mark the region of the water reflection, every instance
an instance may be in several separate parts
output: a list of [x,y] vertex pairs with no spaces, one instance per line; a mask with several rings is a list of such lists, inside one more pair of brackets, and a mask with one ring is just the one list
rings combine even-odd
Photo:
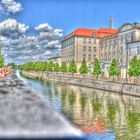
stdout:
[[37,91],[42,98],[46,100],[48,104],[61,113],[65,114],[65,116],[69,118],[72,122],[84,132],[90,135],[87,135],[88,138],[92,140],[96,139],[97,140],[116,140],[114,139],[122,140],[120,139],[127,140],[136,140],[140,139],[140,98],[133,97],[129,96],[122,96],[115,93],[111,93],[104,91],[96,90],[88,88],[70,85],[53,83],[48,83],[42,82],[26,79],[31,86]]

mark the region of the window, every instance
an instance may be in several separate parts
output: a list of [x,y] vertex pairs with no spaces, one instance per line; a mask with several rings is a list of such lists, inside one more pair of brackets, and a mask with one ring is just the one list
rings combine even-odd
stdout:
[[121,36],[121,43],[123,43],[123,36]]
[[94,44],[96,44],[97,43],[95,38],[94,40]]
[[91,55],[89,53],[88,57],[88,61],[91,61]]
[[94,31],[93,36],[96,37],[96,32],[95,33]]
[[86,59],[86,54],[83,54],[83,59],[87,60]]
[[94,47],[94,52],[96,52],[96,47]]
[[96,55],[93,55],[93,59],[95,60],[96,59]]
[[125,36],[125,40],[127,43],[128,39],[128,36],[126,34]]
[[86,43],[86,38],[84,38],[83,42]]
[[131,41],[134,41],[134,33],[131,33]]
[[86,46],[83,46],[83,50],[85,53],[86,49]]
[[89,46],[88,51],[91,52],[91,47],[90,48]]
[[90,38],[88,43],[91,44],[91,40]]
[[101,59],[103,59],[103,54],[101,52]]
[[105,37],[106,35],[104,32],[102,36]]
[[123,51],[123,47],[120,48],[120,52],[122,55]]
[[111,53],[109,52],[108,56],[108,60],[112,59],[111,58]]

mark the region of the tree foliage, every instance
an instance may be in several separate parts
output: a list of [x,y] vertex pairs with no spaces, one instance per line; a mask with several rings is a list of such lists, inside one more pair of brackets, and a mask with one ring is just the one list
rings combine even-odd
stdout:
[[30,62],[26,63],[22,65],[21,65],[18,67],[22,70],[26,70],[37,71],[47,71],[48,65],[48,63],[46,62]]
[[61,71],[62,72],[64,73],[68,72],[68,68],[66,62],[62,62]]
[[4,59],[3,55],[0,55],[0,67],[1,69],[4,65]]
[[98,77],[102,72],[101,69],[101,64],[99,60],[97,59],[95,59],[94,67],[93,74],[93,75]]
[[85,59],[84,59],[79,70],[81,74],[87,74],[89,70],[88,69],[87,63],[86,63]]
[[13,68],[11,69],[17,69],[19,67],[14,63],[10,63],[7,65]]
[[72,61],[69,67],[69,72],[72,73],[77,73],[77,66],[75,60],[72,60]]
[[47,67],[47,71],[51,72],[54,71],[54,66],[53,61],[49,61]]
[[109,75],[112,76],[113,76],[113,82],[114,80],[114,76],[119,76],[120,72],[117,60],[115,59],[113,59],[109,67]]
[[129,66],[128,73],[130,77],[136,77],[140,75],[140,60],[137,59],[137,56],[134,56],[132,60],[130,61]]
[[55,72],[59,72],[60,71],[60,67],[58,63],[54,64],[54,70]]

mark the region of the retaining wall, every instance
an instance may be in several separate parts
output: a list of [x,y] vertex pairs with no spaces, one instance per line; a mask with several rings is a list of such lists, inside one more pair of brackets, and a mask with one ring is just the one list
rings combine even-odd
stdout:
[[91,79],[81,78],[76,77],[71,75],[72,76],[64,76],[57,74],[42,72],[40,72],[22,71],[21,74],[26,77],[34,79],[37,79],[45,81],[52,81],[65,83],[70,84],[81,86],[83,86],[91,88],[99,89],[108,91],[121,93],[130,95],[135,96],[139,96],[140,98],[140,86],[138,85],[128,84],[116,83],[108,81],[99,81]]

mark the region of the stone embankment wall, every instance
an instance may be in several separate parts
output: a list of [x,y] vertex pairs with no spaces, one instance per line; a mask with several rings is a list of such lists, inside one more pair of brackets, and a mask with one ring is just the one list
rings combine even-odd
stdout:
[[140,97],[140,86],[136,85],[129,84],[115,83],[108,81],[99,81],[91,79],[81,78],[76,77],[71,75],[72,76],[64,76],[57,74],[42,72],[33,72],[22,71],[21,74],[26,77],[34,79],[37,79],[45,81],[51,81],[65,83],[74,85],[83,86],[87,87],[92,88],[103,90],[114,92],[116,92]]

